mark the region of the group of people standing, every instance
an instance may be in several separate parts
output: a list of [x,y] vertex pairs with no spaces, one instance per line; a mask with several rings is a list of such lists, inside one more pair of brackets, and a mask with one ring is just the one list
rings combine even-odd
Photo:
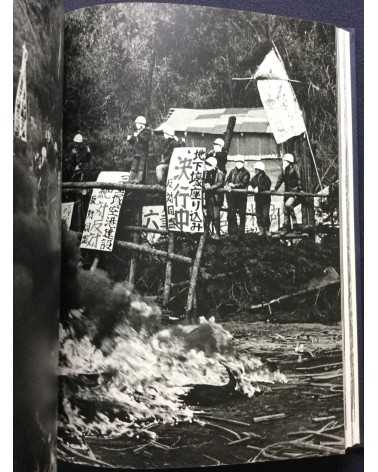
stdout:
[[[273,190],[271,180],[266,172],[265,165],[261,160],[255,163],[253,177],[245,166],[245,157],[239,156],[235,161],[235,166],[227,175],[222,163],[217,160],[217,152],[212,151],[206,161],[206,170],[204,178],[206,194],[206,206],[214,231],[214,239],[220,239],[220,213],[226,192],[227,206],[228,233],[232,235],[245,233],[247,202],[248,193],[254,193],[255,205],[255,214],[257,222],[259,236],[270,236],[270,217],[271,191],[277,191],[283,183],[285,192],[302,192],[300,174],[292,154],[285,154],[282,159],[282,171]],[[284,225],[280,230],[282,234],[298,229],[297,221],[294,209],[301,202],[298,197],[284,196]],[[224,188],[224,193],[215,191]],[[214,144],[219,144],[219,137]]]
[[[254,166],[254,176],[245,168],[245,160],[243,156],[238,156],[235,160],[235,166],[227,173],[226,169],[227,157],[224,140],[218,137],[214,140],[212,149],[206,153],[205,170],[203,182],[205,192],[206,211],[208,222],[213,228],[213,239],[220,239],[220,215],[226,193],[227,207],[228,231],[230,235],[241,234],[245,232],[247,201],[248,193],[253,193],[255,201],[255,213],[258,229],[258,236],[270,236],[270,217],[271,191],[277,191],[283,183],[285,192],[301,192],[302,188],[299,170],[292,154],[285,154],[282,159],[282,171],[273,189],[271,180],[267,174],[264,163],[259,160]],[[129,181],[133,183],[143,183],[145,179],[146,164],[152,132],[144,116],[138,116],[134,121],[135,130],[132,134],[127,136],[127,142],[132,151],[132,160]],[[167,125],[162,125],[162,130],[164,141],[161,151],[160,160],[156,168],[156,177],[159,184],[165,185],[167,177],[170,159],[174,149],[185,145],[185,141],[175,136],[175,130]],[[83,167],[88,166],[91,158],[90,149],[83,141],[82,134],[75,135],[70,158],[66,168],[66,179],[81,180],[83,176]],[[297,196],[284,196],[284,226],[280,229],[282,234],[297,229],[297,221],[294,209],[301,201]],[[72,174],[69,179],[67,174]]]

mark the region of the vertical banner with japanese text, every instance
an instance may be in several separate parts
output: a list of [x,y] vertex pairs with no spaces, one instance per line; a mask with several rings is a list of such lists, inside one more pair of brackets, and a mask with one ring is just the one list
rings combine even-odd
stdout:
[[[122,205],[125,193],[125,190],[103,189],[94,189],[91,196],[88,209],[80,247],[83,249],[90,249],[111,252],[113,248],[120,210]],[[129,179],[129,172],[101,172],[98,177],[97,182],[118,183],[126,183]]]
[[185,147],[174,149],[170,162],[167,180],[166,197],[168,230],[173,231],[193,233],[204,233],[203,197],[202,185],[205,166],[205,156],[206,152],[205,148]]
[[283,63],[273,48],[267,55],[256,71],[254,78],[256,79],[260,97],[267,115],[271,129],[278,144],[282,143],[295,136],[298,136],[306,131],[303,115]]

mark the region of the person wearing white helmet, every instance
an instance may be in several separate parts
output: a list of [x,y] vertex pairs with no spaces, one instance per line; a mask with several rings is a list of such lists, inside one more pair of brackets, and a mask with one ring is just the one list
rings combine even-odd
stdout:
[[161,157],[160,162],[156,168],[156,174],[157,180],[159,184],[165,185],[167,177],[168,172],[169,164],[173,151],[177,147],[181,147],[182,145],[178,138],[175,135],[175,130],[171,127],[165,124],[161,128],[162,133],[163,131],[164,142],[161,153]]
[[83,143],[83,136],[79,133],[78,133],[74,136],[73,141],[75,143]]
[[[274,190],[277,191],[284,183],[284,192],[302,192],[302,187],[300,173],[298,166],[295,163],[295,159],[293,155],[287,152],[282,159],[282,171],[276,183]],[[282,229],[281,227],[281,233],[284,234],[291,231],[293,229],[294,231],[298,229],[297,220],[294,209],[301,201],[299,197],[285,196],[284,199],[284,224]]]
[[256,193],[254,197],[255,201],[255,210],[258,228],[258,236],[270,236],[270,211],[271,195],[261,193],[271,190],[271,181],[265,171],[265,163],[259,160],[254,167],[255,174],[250,183],[249,189]]
[[73,139],[68,148],[68,152],[63,161],[63,180],[68,181],[85,181],[90,177],[89,173],[92,157],[91,151],[88,145],[84,141],[83,135],[79,132],[74,135]]
[[145,174],[146,162],[148,156],[149,144],[151,137],[151,131],[147,124],[146,118],[143,116],[139,116],[134,120],[135,128],[135,132],[127,137],[127,142],[132,146],[133,158],[132,165],[131,165],[129,181],[132,183],[139,183],[143,182]]
[[227,154],[224,148],[225,143],[223,139],[218,137],[214,140],[213,145],[213,149],[207,152],[206,158],[207,157],[216,157],[218,169],[219,169],[225,174],[226,172]]
[[219,169],[216,157],[210,155],[205,162],[205,170],[203,182],[204,183],[206,208],[207,220],[209,226],[212,224],[214,231],[213,237],[216,241],[220,239],[220,211],[223,200],[223,195],[216,192],[219,189],[224,186],[225,174]]
[[[245,167],[245,160],[244,156],[238,156],[235,162],[235,167],[228,173],[226,180],[227,199],[228,209],[227,217],[228,221],[228,231],[230,235],[240,234],[244,234],[245,230],[247,199],[247,193],[240,193],[232,192],[233,189],[247,189],[250,178],[250,173]],[[237,220],[237,214],[239,217],[239,227]]]

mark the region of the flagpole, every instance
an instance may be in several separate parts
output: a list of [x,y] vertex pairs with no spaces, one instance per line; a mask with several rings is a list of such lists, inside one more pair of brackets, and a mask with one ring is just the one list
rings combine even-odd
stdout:
[[[305,120],[303,120],[305,127],[305,133],[310,152],[313,162],[316,174],[320,187],[320,189],[323,189],[323,187],[318,170],[315,157],[313,151],[310,141]],[[283,60],[273,40],[272,39],[272,44],[275,52],[280,60],[284,64]],[[293,93],[295,96],[295,93],[291,82],[289,79],[289,83]]]
[[305,133],[307,140],[308,145],[310,150],[310,153],[312,158],[316,173],[317,177],[320,187],[320,189],[323,189],[323,187],[318,170],[316,163],[315,157],[313,152],[312,147],[310,142],[308,133],[306,125],[305,126],[306,128]]

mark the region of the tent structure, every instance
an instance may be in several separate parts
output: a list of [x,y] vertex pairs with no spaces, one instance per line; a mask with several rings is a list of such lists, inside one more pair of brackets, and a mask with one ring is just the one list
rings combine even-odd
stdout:
[[254,161],[256,160],[277,158],[279,154],[279,148],[271,131],[267,117],[263,108],[235,108],[201,109],[171,108],[166,120],[154,131],[159,132],[164,124],[168,125],[174,129],[178,137],[183,138],[188,146],[198,146],[211,148],[213,140],[217,137],[222,137],[226,129],[229,117],[236,116],[236,123],[234,131],[234,135],[229,153],[229,160],[232,161],[236,159],[238,155],[242,155],[248,160]]

